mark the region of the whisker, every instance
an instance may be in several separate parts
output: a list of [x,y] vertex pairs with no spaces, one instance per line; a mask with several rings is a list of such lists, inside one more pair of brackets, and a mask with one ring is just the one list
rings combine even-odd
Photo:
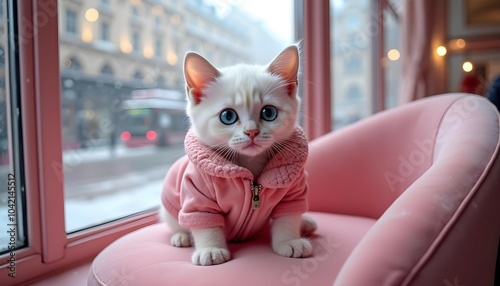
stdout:
[[269,86],[266,86],[265,93],[265,94],[269,94],[273,92],[278,89],[283,88],[285,88],[287,85],[287,83],[279,83],[281,84],[274,85],[272,89],[269,89],[271,85],[270,83]]

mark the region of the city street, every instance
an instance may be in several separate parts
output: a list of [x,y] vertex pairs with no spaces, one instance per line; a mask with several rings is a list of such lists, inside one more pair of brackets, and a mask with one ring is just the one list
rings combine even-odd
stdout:
[[112,156],[109,147],[98,147],[90,149],[82,149],[65,151],[63,158],[64,166],[64,176],[65,196],[67,199],[72,198],[89,198],[105,194],[121,192],[157,180],[162,180],[171,164],[185,153],[183,145],[176,145],[163,148],[158,148],[153,146],[149,146],[136,148],[128,148],[121,146],[117,146]]
[[[178,145],[161,148],[151,146],[136,148],[128,148],[118,145],[112,154],[108,146],[102,146],[84,149],[65,150],[63,156],[66,230],[70,232],[123,217],[138,212],[158,207],[161,201],[160,196],[163,178],[173,162],[184,154],[184,145]],[[7,213],[7,192],[2,192],[0,199],[0,213]],[[0,173],[5,187],[7,183],[8,166],[0,166]],[[3,244],[7,238],[4,224],[0,228],[0,241]],[[54,166],[61,168],[60,164]]]
[[83,150],[65,151],[63,158],[64,165],[65,213],[66,231],[73,232],[94,225],[110,221],[149,209],[156,208],[162,203],[160,197],[163,179],[170,166],[180,157],[184,154],[184,145],[178,145],[162,148],[151,146],[136,148],[128,148],[118,145],[112,154],[107,146]]

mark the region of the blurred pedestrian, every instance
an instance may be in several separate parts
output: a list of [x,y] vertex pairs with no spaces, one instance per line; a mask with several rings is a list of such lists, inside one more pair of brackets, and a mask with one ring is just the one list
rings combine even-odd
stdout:
[[115,156],[116,142],[117,136],[116,127],[113,123],[110,132],[110,136],[109,140],[110,150],[111,157],[113,157]]
[[460,92],[475,94],[483,96],[485,95],[485,86],[482,79],[481,78],[478,74],[472,73],[474,74],[468,74],[464,76],[461,82],[460,87]]

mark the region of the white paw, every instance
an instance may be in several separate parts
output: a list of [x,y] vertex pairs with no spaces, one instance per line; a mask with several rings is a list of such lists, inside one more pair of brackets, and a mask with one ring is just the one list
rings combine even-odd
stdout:
[[278,254],[287,257],[300,258],[312,256],[313,250],[311,243],[307,239],[301,238],[297,238],[299,239],[294,239],[277,244],[273,246],[273,250]]
[[301,221],[300,229],[302,234],[310,234],[314,232],[317,228],[317,223],[311,218],[307,216],[302,216]]
[[211,247],[207,247],[195,251],[192,256],[192,262],[193,264],[205,266],[221,264],[230,260],[231,256],[229,250],[225,248]]
[[188,232],[184,232],[180,231],[182,232],[178,232],[172,235],[171,240],[171,244],[176,247],[188,247],[193,245],[193,241],[191,236]]

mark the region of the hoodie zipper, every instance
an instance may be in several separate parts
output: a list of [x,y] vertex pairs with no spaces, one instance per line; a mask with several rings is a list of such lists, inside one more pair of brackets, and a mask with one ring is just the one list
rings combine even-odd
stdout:
[[252,219],[255,210],[259,209],[261,205],[261,200],[260,193],[262,189],[262,185],[261,185],[250,180],[250,185],[251,197],[250,208],[248,212],[247,211],[246,216],[240,229],[236,237],[234,238],[240,239],[243,233],[247,228],[248,225]]
[[254,210],[260,208],[261,204],[261,202],[260,193],[262,189],[262,185],[250,181],[250,187],[252,194],[252,210]]

